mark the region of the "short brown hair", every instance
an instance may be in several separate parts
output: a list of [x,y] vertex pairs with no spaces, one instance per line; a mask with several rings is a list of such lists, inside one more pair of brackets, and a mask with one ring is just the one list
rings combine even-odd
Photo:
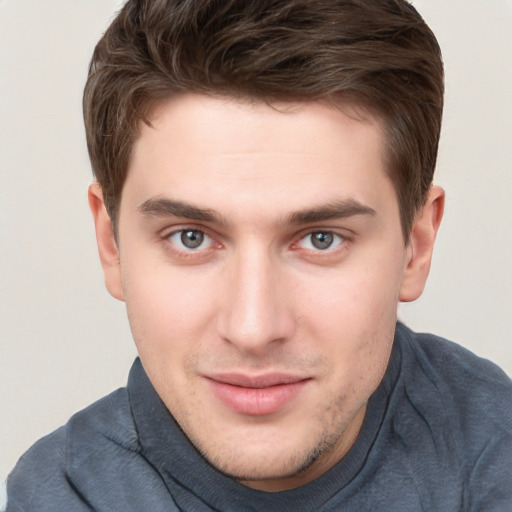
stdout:
[[408,237],[416,212],[424,202],[433,178],[440,132],[443,102],[443,68],[440,49],[434,35],[414,8],[404,0],[129,0],[109,27],[95,49],[84,94],[84,113],[88,147],[94,173],[102,188],[107,209],[115,227],[122,189],[127,174],[132,146],[138,135],[138,122],[147,121],[148,110],[155,102],[181,92],[223,95],[267,101],[309,101],[342,98],[363,105],[379,116],[385,122],[388,170],[398,197],[403,233]]

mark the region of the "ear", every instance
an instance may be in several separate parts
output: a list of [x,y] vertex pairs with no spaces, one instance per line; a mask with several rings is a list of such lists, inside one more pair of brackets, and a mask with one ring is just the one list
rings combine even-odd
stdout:
[[401,302],[408,302],[416,300],[422,293],[430,270],[433,248],[437,233],[443,216],[445,197],[444,190],[437,186],[432,186],[429,192],[426,202],[416,215],[408,243],[407,250],[407,265],[404,271],[399,297]]
[[88,198],[90,209],[92,213],[95,225],[96,237],[99,254],[104,274],[105,284],[110,294],[115,298],[122,301],[124,300],[118,247],[114,237],[112,223],[105,207],[101,186],[97,182],[93,182],[88,189]]

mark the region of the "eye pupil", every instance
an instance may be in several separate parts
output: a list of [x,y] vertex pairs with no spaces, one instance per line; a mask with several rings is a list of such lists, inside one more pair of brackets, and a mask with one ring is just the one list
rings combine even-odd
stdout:
[[325,249],[329,248],[332,244],[334,239],[332,233],[324,232],[316,232],[311,234],[311,242],[314,247],[318,249]]
[[204,234],[199,231],[190,230],[186,230],[181,233],[181,241],[185,247],[190,249],[194,249],[198,247],[203,243],[204,239]]

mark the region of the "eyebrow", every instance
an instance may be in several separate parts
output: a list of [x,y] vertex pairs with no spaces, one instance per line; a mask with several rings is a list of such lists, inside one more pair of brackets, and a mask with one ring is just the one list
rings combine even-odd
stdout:
[[[372,208],[361,203],[354,199],[344,199],[319,206],[297,211],[292,213],[285,218],[285,224],[298,225],[350,217],[358,215],[368,215],[372,216],[376,215],[376,211]],[[142,203],[138,208],[141,213],[149,215],[165,217],[168,216],[180,217],[199,222],[206,222],[221,225],[226,225],[227,223],[215,210],[201,208],[184,202],[163,198],[151,198]]]
[[361,203],[354,199],[344,199],[338,201],[332,202],[322,206],[311,208],[295,212],[289,215],[287,219],[287,223],[297,225],[350,217],[358,215],[366,215],[375,216],[376,212],[374,209]]
[[141,213],[150,215],[163,217],[170,216],[180,217],[200,222],[206,222],[218,224],[226,224],[218,213],[210,209],[204,209],[179,201],[162,198],[159,199],[149,199],[142,203],[138,208]]

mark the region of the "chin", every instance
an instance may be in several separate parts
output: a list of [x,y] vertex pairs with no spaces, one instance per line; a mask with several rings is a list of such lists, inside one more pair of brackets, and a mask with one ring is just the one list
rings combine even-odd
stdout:
[[[301,442],[291,443],[286,443],[286,435],[272,443],[262,441],[251,446],[247,445],[237,447],[232,445],[224,447],[216,453],[202,451],[202,455],[221,473],[250,487],[263,490],[282,490],[299,486],[307,480],[307,476],[315,472],[315,468],[320,462],[334,447],[339,437],[333,435],[332,438],[317,439],[315,443],[307,445],[304,438]],[[307,441],[312,442],[311,436]]]

